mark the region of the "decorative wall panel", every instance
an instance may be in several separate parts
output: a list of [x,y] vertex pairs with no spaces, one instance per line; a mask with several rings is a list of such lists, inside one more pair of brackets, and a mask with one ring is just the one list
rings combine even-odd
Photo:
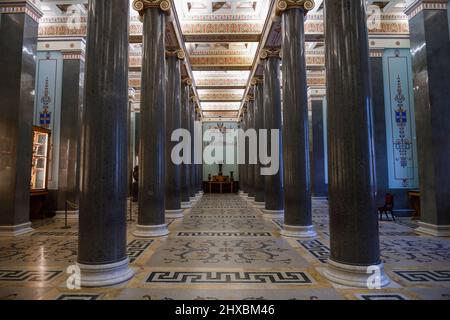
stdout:
[[60,52],[38,52],[37,59],[35,99],[34,118],[33,123],[37,126],[46,128],[51,130],[51,150],[49,162],[48,185],[48,189],[58,189],[59,148],[60,140],[61,95],[63,57]]
[[385,96],[386,129],[389,185],[390,189],[417,188],[419,184],[415,122],[411,59],[410,51],[406,49],[388,49],[384,51],[383,60],[383,65]]

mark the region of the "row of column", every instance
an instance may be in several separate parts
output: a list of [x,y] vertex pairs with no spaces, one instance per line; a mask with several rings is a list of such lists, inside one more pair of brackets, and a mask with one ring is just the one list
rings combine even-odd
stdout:
[[[80,210],[79,261],[83,286],[99,286],[116,284],[132,277],[126,253],[127,133],[128,86],[127,79],[128,49],[128,0],[91,0],[89,4],[88,32],[86,58],[85,101],[82,117],[82,132],[80,162]],[[330,202],[330,234],[331,254],[327,276],[334,281],[349,285],[366,286],[368,265],[379,267],[382,285],[389,281],[383,275],[380,260],[377,219],[373,213],[375,208],[374,196],[375,192],[370,75],[365,1],[325,0],[328,119]],[[445,88],[449,86],[449,37],[443,1],[438,1],[442,6],[421,6],[410,18],[416,93],[418,144],[420,155],[421,188],[424,193],[422,204],[427,209],[422,227],[439,235],[445,233],[449,224],[449,185],[445,180],[448,160],[450,126]],[[19,11],[2,10],[0,41],[0,69],[8,70],[9,78],[0,83],[0,108],[8,106],[1,119],[0,170],[2,213],[0,217],[1,231],[16,233],[27,228],[29,186],[16,172],[30,172],[31,147],[30,143],[35,67],[34,57],[37,40],[37,26],[36,11],[27,0],[22,4],[30,10]],[[280,152],[289,163],[285,166],[281,160],[279,175],[265,177],[265,209],[270,213],[285,211],[288,235],[310,230],[310,204],[294,200],[290,194],[298,191],[298,198],[304,199],[308,192],[308,157],[295,159],[290,148],[301,145],[304,150],[294,150],[300,155],[307,153],[307,131],[304,122],[304,100],[295,98],[295,92],[305,87],[302,34],[304,7],[281,5],[284,1],[278,1],[282,14],[284,39],[283,52],[284,76],[293,81],[283,87],[284,101],[284,121],[282,126],[280,87],[280,58],[275,51],[265,55],[263,92],[264,128],[282,129],[284,138],[292,132],[297,136],[293,141],[280,141]],[[164,234],[165,194],[165,133],[166,125],[164,95],[166,83],[164,40],[164,7],[143,7],[144,31],[143,88],[141,124],[146,127],[141,129],[140,212],[138,231],[145,235]],[[191,186],[198,191],[199,166],[190,166]],[[246,176],[252,170],[244,170],[244,188],[254,188],[253,178]],[[301,129],[296,128],[287,117],[295,117]],[[189,100],[191,119],[195,117],[193,102]],[[252,116],[246,115],[245,125],[251,127]],[[286,34],[293,36],[286,42]],[[296,59],[285,59],[288,54]]]
[[[86,95],[82,121],[80,208],[80,231],[78,264],[81,270],[81,285],[86,286],[102,286],[115,284],[130,279],[134,272],[129,268],[126,250],[126,190],[128,149],[127,145],[128,51],[128,19],[129,11],[128,0],[109,1],[94,0],[89,2],[89,9],[86,66]],[[165,4],[136,1],[132,4],[140,14],[144,25],[140,116],[138,221],[134,233],[136,237],[160,237],[169,233],[165,219],[182,217],[184,209],[192,206],[192,200],[196,200],[200,191],[200,166],[193,164],[176,165],[171,159],[172,149],[176,142],[171,141],[172,131],[182,128],[194,134],[196,117],[195,102],[190,95],[192,83],[187,79],[181,79],[181,64],[185,54],[180,50],[166,51],[165,32],[168,9]]]
[[[376,190],[372,128],[372,98],[369,59],[368,34],[366,22],[365,1],[327,0],[324,9],[332,14],[325,14],[328,112],[328,134],[330,229],[330,257],[325,275],[332,281],[346,285],[366,287],[369,276],[368,266],[377,270],[379,286],[386,285],[390,281],[384,274],[380,256],[375,198]],[[288,237],[311,238],[317,236],[312,223],[310,148],[306,71],[304,18],[308,10],[314,7],[312,0],[299,3],[281,1],[277,2],[278,11],[281,16],[282,34],[282,51],[269,49],[262,52],[261,57],[264,69],[264,80],[261,86],[255,80],[254,101],[247,102],[247,111],[244,116],[244,128],[278,129],[281,133],[279,143],[280,169],[277,175],[265,176],[264,215],[270,218],[284,213],[284,227],[281,234]],[[243,191],[251,198],[255,193],[257,171],[250,165],[243,165]],[[283,61],[282,66],[282,104],[280,93],[280,66],[281,56]],[[263,115],[262,125],[257,124],[253,119]],[[269,133],[269,151],[273,142]],[[261,90],[264,98],[259,98]]]

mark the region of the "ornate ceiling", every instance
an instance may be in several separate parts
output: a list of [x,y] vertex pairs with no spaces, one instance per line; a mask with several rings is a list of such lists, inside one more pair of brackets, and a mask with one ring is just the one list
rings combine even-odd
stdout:
[[244,98],[245,90],[255,58],[264,26],[269,10],[270,0],[241,1],[235,0],[222,1],[204,0],[188,1],[182,0],[174,0],[192,69],[198,92],[204,120],[228,120],[233,121],[237,119],[240,105]]
[[[202,0],[171,0],[173,8],[173,19],[169,19],[167,26],[166,44],[168,48],[181,48],[186,51],[187,58],[182,70],[183,77],[193,78],[193,93],[197,98],[204,121],[238,121],[247,94],[252,94],[250,83],[252,78],[262,74],[262,69],[259,63],[259,51],[266,47],[276,48],[281,46],[281,25],[275,14],[275,0],[255,0],[251,1],[233,0],[224,1]],[[45,41],[45,48],[51,49],[55,46],[52,41],[68,40],[86,37],[87,0],[38,0],[44,13],[39,30],[40,41]],[[370,47],[374,50],[390,47],[409,47],[409,38],[408,19],[403,13],[405,6],[405,0],[388,0],[380,1],[368,0],[368,5],[376,5],[378,12],[369,11],[370,15],[379,17],[378,24],[372,25],[369,17]],[[323,88],[325,84],[325,68],[323,22],[323,0],[315,0],[315,8],[309,12],[305,22],[306,50],[308,84],[310,88]],[[130,26],[130,63],[129,84],[136,92],[136,110],[139,106],[142,39],[142,25],[136,12],[131,9]]]

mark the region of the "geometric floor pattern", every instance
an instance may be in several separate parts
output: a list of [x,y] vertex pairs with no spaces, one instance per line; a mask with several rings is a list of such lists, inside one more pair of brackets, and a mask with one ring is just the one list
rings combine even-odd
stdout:
[[450,300],[450,239],[419,235],[414,232],[414,224],[403,220],[396,222],[385,221],[380,223],[380,249],[386,272],[392,281],[389,286],[380,290],[359,289],[335,285],[322,276],[330,253],[328,207],[327,201],[313,201],[313,218],[318,237],[314,239],[302,239],[284,238],[280,234],[284,219],[265,220],[260,211],[251,206],[247,200],[237,195],[204,195],[192,208],[185,210],[183,219],[168,220],[170,234],[166,237],[151,239],[138,239],[131,234],[135,228],[137,209],[133,204],[134,221],[127,221],[127,253],[136,275],[131,281],[114,287],[74,290],[67,289],[68,267],[76,263],[77,251],[78,223],[76,219],[69,219],[70,229],[62,229],[64,221],[60,219],[52,219],[33,221],[34,232],[14,238],[0,238],[0,299],[93,300],[103,299],[164,300],[182,299],[193,300],[330,300],[398,300],[431,299]]

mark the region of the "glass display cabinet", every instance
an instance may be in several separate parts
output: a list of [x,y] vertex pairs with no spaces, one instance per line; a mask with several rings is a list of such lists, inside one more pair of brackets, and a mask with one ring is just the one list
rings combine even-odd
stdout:
[[47,181],[48,167],[50,147],[49,146],[51,133],[50,130],[38,127],[33,127],[33,145],[32,162],[31,181],[30,185],[31,193],[41,193],[47,191]]
[[51,131],[47,129],[39,127],[33,127],[32,156],[32,164],[30,184],[30,219],[41,219],[45,217],[42,211],[48,195],[48,191],[47,187],[50,147],[50,143]]

